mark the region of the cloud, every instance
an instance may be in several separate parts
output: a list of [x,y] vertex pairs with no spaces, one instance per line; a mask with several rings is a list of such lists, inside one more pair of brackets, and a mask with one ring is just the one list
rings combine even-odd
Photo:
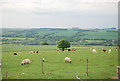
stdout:
[[66,26],[70,27],[73,26],[90,27],[111,26],[117,26],[117,14],[118,0],[9,0],[0,0],[0,4],[1,3],[0,7],[2,7],[3,21],[3,27],[35,27],[33,26],[40,27]]

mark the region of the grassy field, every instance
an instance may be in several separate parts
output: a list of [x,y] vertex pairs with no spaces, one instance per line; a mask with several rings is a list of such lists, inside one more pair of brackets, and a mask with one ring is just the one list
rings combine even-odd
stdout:
[[[3,61],[2,70],[2,77],[4,80],[5,76],[5,72],[7,69],[8,73],[8,79],[75,79],[75,77],[74,73],[76,72],[79,77],[83,79],[109,79],[116,76],[116,67],[118,63],[118,51],[115,50],[115,47],[94,46],[84,47],[73,46],[70,48],[76,48],[76,50],[74,53],[73,51],[71,52],[66,51],[62,52],[60,51],[56,51],[57,47],[54,45],[43,46],[41,45],[3,45],[2,48],[2,63]],[[31,61],[31,63],[22,66],[21,64],[22,60],[27,59],[28,57]],[[42,74],[41,67],[41,58],[45,57],[45,61],[43,65],[44,66],[44,70],[43,68],[45,74]],[[111,54],[105,53],[102,52],[101,48],[110,49],[110,48],[112,49],[112,53]],[[66,57],[70,57],[72,62],[71,64],[69,63],[65,63],[64,58]],[[88,65],[88,77],[86,77],[86,60],[87,58],[89,62]],[[89,48],[94,48],[96,49],[98,53],[96,54],[92,53]],[[29,54],[29,51],[33,51],[31,50],[39,51],[39,53],[37,54]],[[12,54],[15,52],[18,52],[20,51],[23,53],[16,56]]]

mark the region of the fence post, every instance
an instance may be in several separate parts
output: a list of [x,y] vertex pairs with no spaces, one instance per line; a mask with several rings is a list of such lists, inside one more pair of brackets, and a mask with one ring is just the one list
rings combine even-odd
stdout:
[[120,81],[120,66],[117,66],[117,80]]
[[5,75],[6,77],[6,81],[7,81],[8,77],[8,73],[6,69]]
[[88,75],[88,58],[87,60],[87,77]]
[[2,58],[1,60],[1,75],[2,73]]
[[42,73],[44,73],[43,70],[43,58],[41,59],[42,67]]
[[2,58],[1,60],[1,81],[2,79]]

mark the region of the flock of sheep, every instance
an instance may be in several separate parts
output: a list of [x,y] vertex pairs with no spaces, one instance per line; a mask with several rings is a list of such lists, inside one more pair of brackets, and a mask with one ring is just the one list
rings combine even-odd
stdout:
[[[21,64],[22,65],[26,64],[30,64],[30,59],[24,59]],[[71,59],[69,57],[65,57],[65,64],[67,62],[71,63]],[[96,49],[92,48],[94,49],[90,48],[90,51],[94,52],[92,53],[97,53]],[[38,53],[38,50],[37,52],[33,51],[30,51],[29,54]],[[107,50],[102,48],[103,53],[104,52],[107,52]],[[111,49],[110,50],[109,48],[108,53],[111,53]],[[118,48],[120,47],[116,47],[116,50],[120,49]],[[42,58],[43,63],[44,62],[44,58]],[[14,53],[14,55],[17,55],[17,53]],[[22,53],[21,51],[20,53]],[[58,51],[58,50],[57,49],[57,51]],[[69,51],[69,50],[68,49],[68,51]]]

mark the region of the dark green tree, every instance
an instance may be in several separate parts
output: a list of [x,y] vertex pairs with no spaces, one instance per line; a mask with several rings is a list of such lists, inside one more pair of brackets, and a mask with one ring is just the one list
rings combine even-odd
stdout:
[[63,52],[65,48],[69,48],[70,46],[70,42],[65,39],[61,39],[58,43],[58,47],[57,45],[58,48],[62,48],[62,50]]

